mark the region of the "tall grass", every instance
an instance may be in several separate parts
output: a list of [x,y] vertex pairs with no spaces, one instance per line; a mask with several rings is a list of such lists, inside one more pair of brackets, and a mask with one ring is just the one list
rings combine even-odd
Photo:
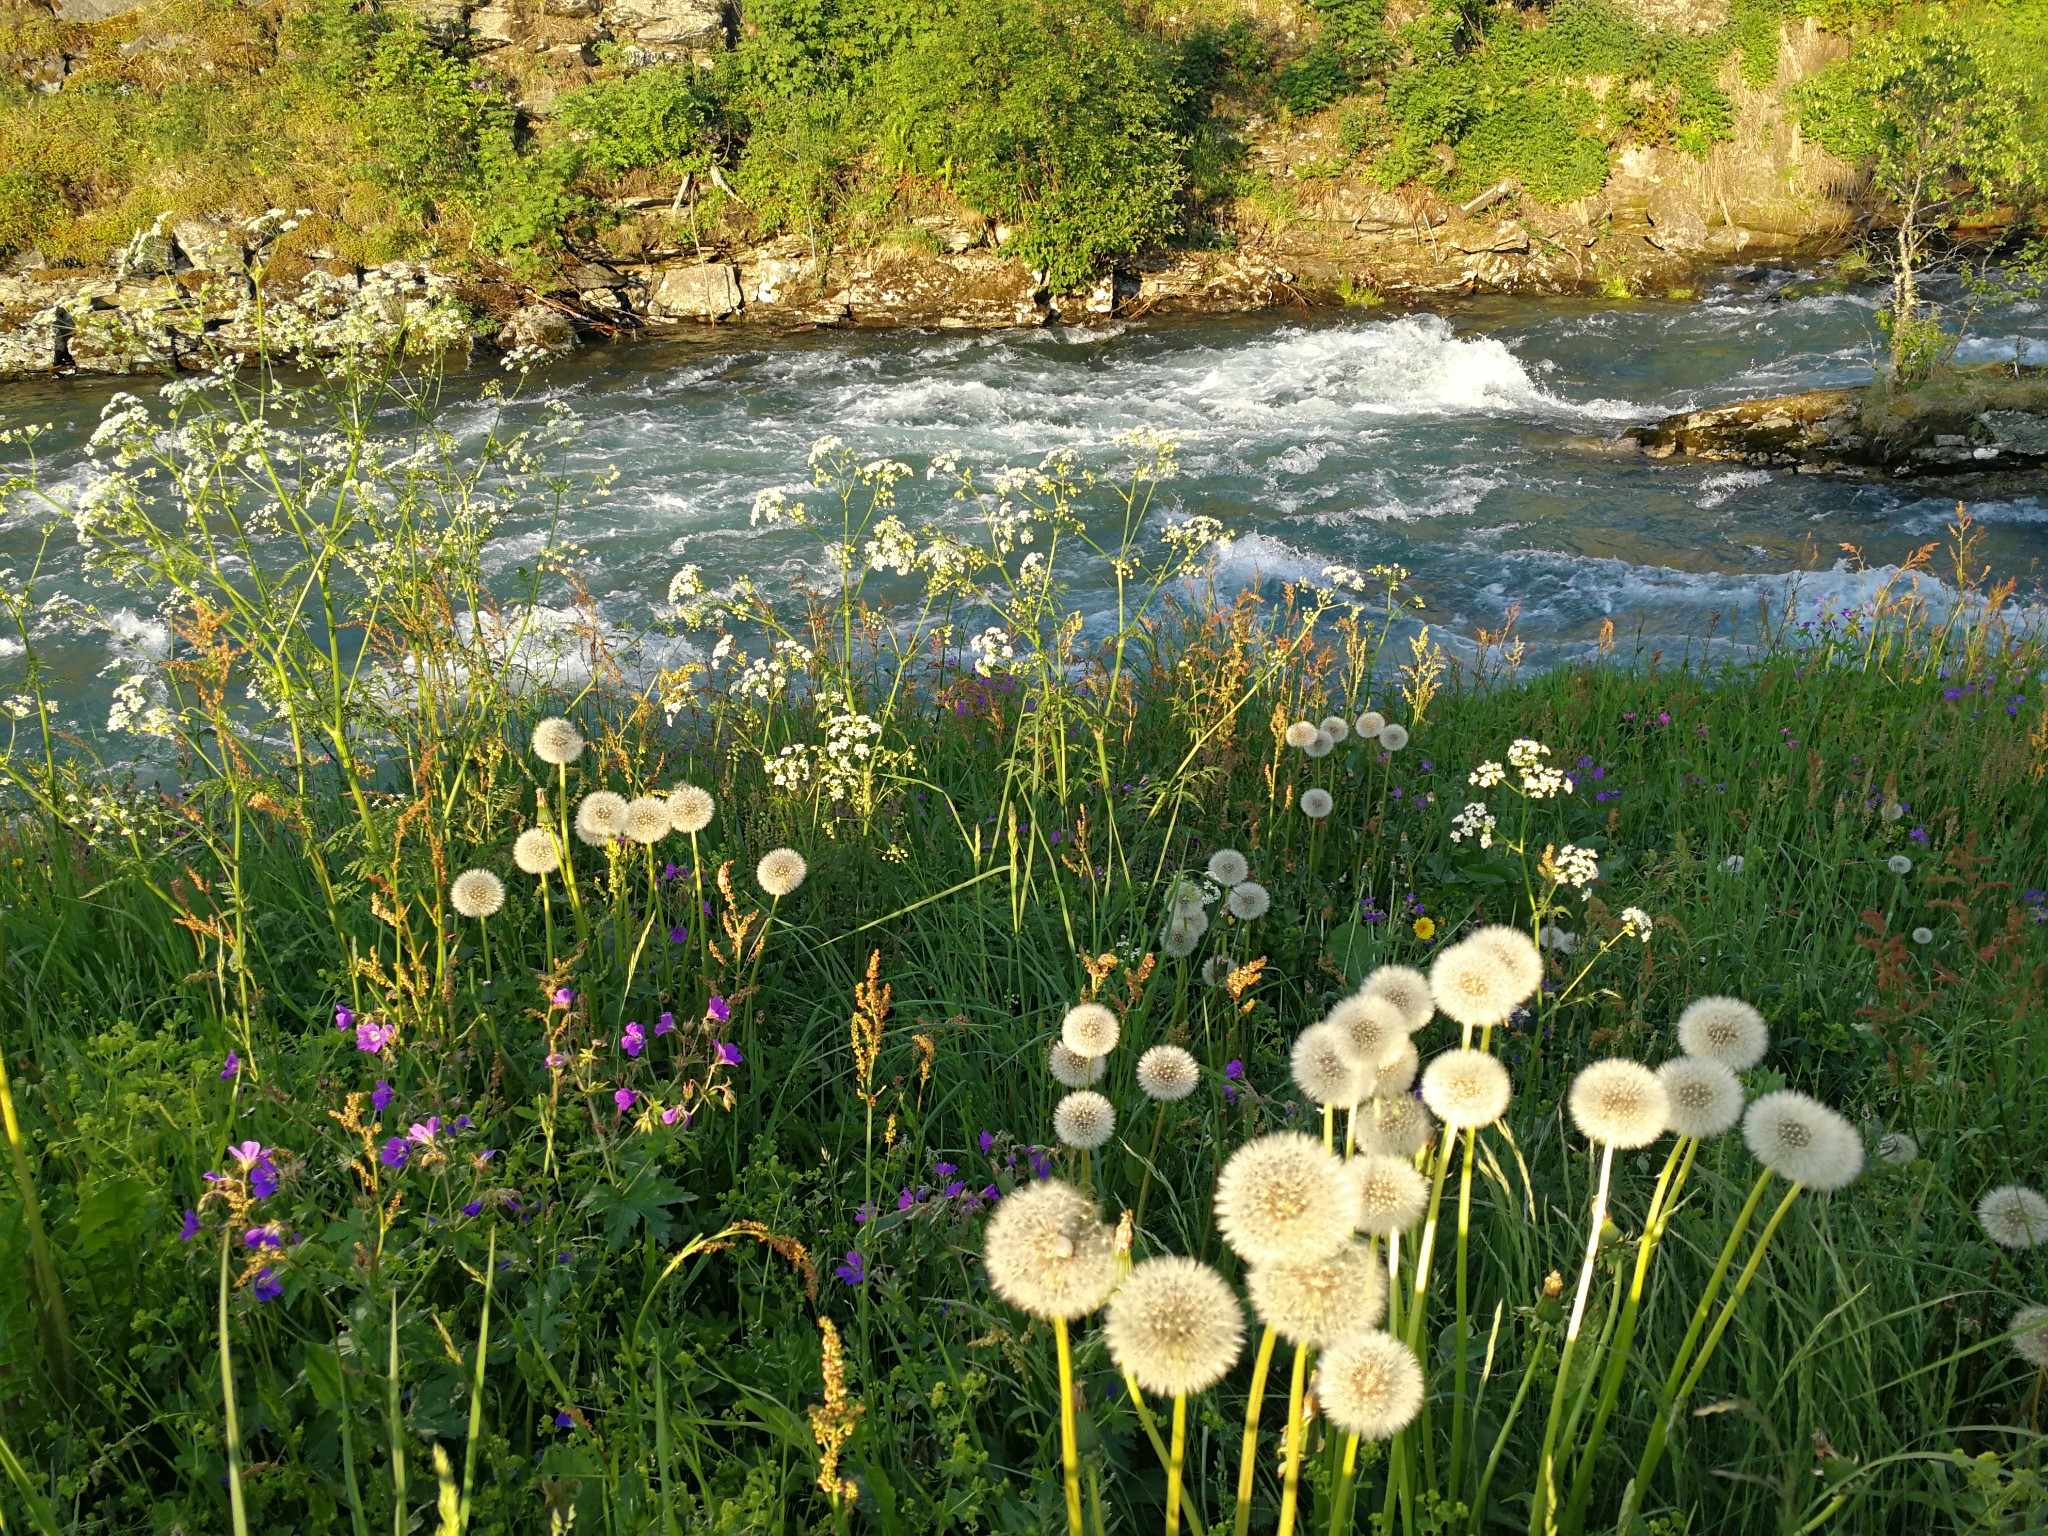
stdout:
[[[1545,843],[1594,849],[1602,874],[1561,920],[1542,1006],[1493,1035],[1518,1091],[1507,1132],[1461,1142],[1420,1345],[1434,1386],[1402,1529],[1526,1527],[1597,1170],[1558,1107],[1573,1071],[1595,1056],[1666,1057],[1677,1009],[1707,991],[1751,998],[1774,1026],[1752,1093],[1791,1083],[1920,1148],[1834,1197],[1790,1207],[1639,1500],[1654,1531],[2026,1530],[2042,1525],[2037,1378],[2004,1344],[2008,1314],[2048,1290],[2036,1256],[1994,1253],[1969,1213],[1985,1188],[2040,1177],[2048,868],[2037,808],[2048,746],[2041,640],[1972,571],[1966,522],[1948,587],[1902,578],[1866,609],[1748,614],[1745,654],[1596,656],[1528,673],[1493,646],[1462,668],[1410,620],[1401,572],[1341,572],[1260,598],[1205,586],[1214,526],[1159,515],[1172,445],[1139,440],[1124,471],[1074,463],[927,477],[823,444],[801,514],[822,551],[810,589],[782,595],[680,572],[665,607],[695,660],[653,676],[596,620],[569,542],[586,484],[554,469],[551,446],[506,426],[463,452],[435,426],[436,388],[366,342],[312,383],[221,373],[110,417],[95,491],[42,479],[24,443],[7,511],[83,543],[99,582],[156,604],[177,636],[114,700],[131,769],[61,731],[37,656],[54,623],[94,622],[17,570],[5,598],[23,648],[0,881],[7,944],[0,1033],[22,1137],[1,1235],[0,1339],[8,1521],[68,1531],[291,1531],[1056,1530],[1068,1523],[1059,1420],[1072,1413],[1083,1522],[1139,1531],[1165,1519],[1167,1472],[1092,1324],[1076,1324],[1064,1402],[1052,1335],[994,1300],[977,1259],[987,1203],[1040,1171],[1081,1172],[1052,1142],[1046,1054],[1071,1003],[1099,996],[1124,1018],[1103,1082],[1121,1123],[1086,1175],[1109,1215],[1144,1204],[1129,1251],[1226,1259],[1207,1199],[1223,1157],[1258,1131],[1318,1120],[1287,1081],[1286,1046],[1376,963],[1422,964],[1479,921],[1532,926],[1530,871]],[[1640,1297],[1633,1349],[1643,1381],[1662,1381],[1755,1172],[1737,1141],[1701,1145]],[[710,826],[652,847],[562,839],[572,868],[543,888],[509,859],[520,829],[565,826],[587,792],[663,793],[687,781],[717,797]],[[1231,1518],[1251,1360],[1173,1424],[1190,1530]],[[1539,739],[1578,781],[1488,848],[1450,838],[1474,765]],[[1610,1339],[1627,1304],[1657,1157],[1616,1158],[1581,1331]],[[1224,845],[1243,850],[1273,903],[1256,921],[1221,918],[1184,960],[1161,945],[1175,880]],[[1367,1442],[1353,1464],[1304,1403],[1297,1497],[1303,1525],[1386,1510],[1389,1462]],[[1586,1496],[1587,1530],[1611,1529],[1659,1409],[1633,1388],[1615,1396]],[[539,505],[563,531],[516,592],[487,581],[480,560],[500,515]],[[1374,707],[1413,733],[1398,753],[1356,738],[1313,760],[1280,744],[1287,723]],[[1203,1086],[1155,1118],[1130,1076],[1139,1051],[1165,1040],[1195,1053]],[[473,866],[505,880],[486,976],[477,926],[448,907],[448,881]],[[527,748],[539,717],[573,717],[589,746],[559,773]],[[755,862],[780,845],[802,852],[809,875],[777,903],[754,887]],[[1271,1432],[1250,1467],[1254,1526],[1278,1517],[1283,1473]],[[1117,612],[1084,625],[1068,589],[1108,573]],[[1295,804],[1312,782],[1337,803],[1315,824]],[[581,626],[545,636],[543,604],[582,612]]]

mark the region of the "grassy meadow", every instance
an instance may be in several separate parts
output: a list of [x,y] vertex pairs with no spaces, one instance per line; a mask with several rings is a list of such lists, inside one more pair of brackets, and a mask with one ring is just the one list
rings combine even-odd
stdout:
[[[686,567],[667,594],[668,668],[600,622],[575,573],[574,513],[604,487],[561,472],[554,427],[443,437],[436,379],[364,348],[315,381],[222,373],[109,407],[92,484],[39,469],[31,437],[6,441],[7,519],[83,550],[102,592],[167,615],[175,643],[115,680],[108,734],[60,730],[37,649],[96,616],[21,561],[7,574],[10,803],[0,860],[8,1197],[0,1227],[0,1524],[7,1532],[1014,1532],[1263,1531],[2018,1532],[2043,1528],[2040,1341],[2010,1320],[2048,1295],[2041,1253],[1993,1243],[1973,1209],[1991,1189],[2041,1180],[2048,1059],[2048,654],[1970,550],[1970,528],[1863,608],[1736,613],[1681,655],[1601,642],[1539,669],[1503,634],[1451,657],[1390,569],[1246,596],[1204,584],[1218,527],[1163,510],[1173,445],[1133,441],[1127,463],[899,467],[827,441],[756,519],[817,536],[808,587],[774,593]],[[1054,1177],[1084,1190],[1124,1265],[1188,1254],[1242,1285],[1212,1194],[1231,1154],[1273,1131],[1347,1140],[1292,1075],[1296,1039],[1382,965],[1421,968],[1492,923],[1543,937],[1541,990],[1477,1035],[1440,1015],[1414,1037],[1422,1059],[1483,1044],[1513,1079],[1506,1117],[1412,1153],[1435,1198],[1393,1250],[1397,1332],[1427,1382],[1420,1411],[1391,1439],[1351,1438],[1329,1419],[1312,1350],[1276,1349],[1245,1455],[1258,1322],[1219,1384],[1184,1398],[1180,1497],[1169,1501],[1173,1402],[1129,1391],[1093,1310],[1055,1325],[997,1297],[982,1261],[990,1210]],[[1864,1167],[1846,1188],[1788,1198],[1736,1131],[1601,1156],[1567,1110],[1574,1075],[1597,1058],[1672,1059],[1679,1011],[1712,993],[1749,1000],[1770,1028],[1743,1095],[1798,1089],[1848,1118]],[[1049,1055],[1070,1007],[1093,999],[1120,1022],[1098,1080],[1115,1128],[1086,1152],[1058,1142]],[[560,531],[517,590],[482,574],[494,528],[542,508]],[[1156,1103],[1139,1085],[1139,1055],[1166,1043],[1193,1055],[1193,1092]],[[1199,884],[1222,849],[1239,850],[1267,901]],[[573,761],[535,754],[542,719],[573,721]],[[1287,744],[1290,724],[1351,726],[1319,756]],[[1116,604],[1084,623],[1069,584],[1108,581]],[[583,616],[542,636],[543,605]]]

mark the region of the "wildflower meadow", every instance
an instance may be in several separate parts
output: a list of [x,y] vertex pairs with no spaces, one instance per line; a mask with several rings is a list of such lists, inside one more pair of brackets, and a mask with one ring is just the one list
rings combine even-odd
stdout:
[[[459,439],[449,379],[372,327],[308,371],[221,367],[109,405],[87,472],[53,474],[28,431],[0,443],[13,565],[0,901],[0,1100],[8,1149],[0,1233],[0,1529],[57,1533],[1012,1532],[1743,1533],[2022,1532],[2048,1527],[2040,1419],[2048,1364],[2048,894],[2048,658],[2035,614],[1979,558],[1970,521],[1848,608],[1793,595],[1661,652],[1605,630],[1539,666],[1507,630],[1451,645],[1391,567],[1225,590],[1213,556],[1232,531],[1178,501],[1171,440],[1017,466],[894,462],[829,439],[754,503],[761,532],[808,549],[793,579],[682,567],[631,632],[580,583],[573,530],[609,484],[566,452],[574,422],[466,382]],[[46,652],[123,606],[162,617],[171,641],[99,683],[107,729],[67,726]],[[486,558],[509,521],[543,530],[513,571]]]

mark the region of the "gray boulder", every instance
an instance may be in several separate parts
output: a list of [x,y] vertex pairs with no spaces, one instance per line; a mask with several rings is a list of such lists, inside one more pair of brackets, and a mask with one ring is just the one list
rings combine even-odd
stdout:
[[642,45],[662,51],[715,52],[725,43],[725,13],[720,0],[611,0],[605,11],[616,28],[632,33]]
[[537,302],[523,307],[510,316],[497,338],[498,345],[508,350],[521,346],[535,346],[558,356],[573,352],[578,343],[575,327],[567,315],[549,305]]
[[649,313],[659,319],[717,319],[738,312],[744,303],[737,270],[733,265],[719,263],[706,263],[664,271],[651,291]]

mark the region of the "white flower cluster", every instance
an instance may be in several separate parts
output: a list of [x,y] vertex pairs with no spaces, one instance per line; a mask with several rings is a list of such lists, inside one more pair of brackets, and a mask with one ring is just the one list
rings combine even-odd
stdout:
[[669,584],[667,598],[677,622],[688,628],[702,627],[724,616],[728,611],[724,603],[710,593],[697,564],[687,564],[679,569]]
[[29,695],[17,693],[0,700],[0,712],[17,721],[24,720],[37,712],[36,700]]
[[814,772],[810,747],[800,744],[792,744],[782,748],[777,754],[764,760],[764,768],[771,783],[784,790],[798,790],[809,784]]
[[1556,849],[1549,860],[1558,882],[1581,891],[1582,896],[1588,894],[1586,889],[1600,876],[1596,854],[1589,849],[1567,844]]
[[1008,632],[1000,626],[990,626],[969,642],[969,650],[974,657],[973,670],[985,679],[1009,670],[1016,659],[1016,649]]
[[1487,760],[1474,769],[1469,776],[1469,782],[1476,787],[1489,788],[1501,784],[1505,779],[1506,771],[1503,765],[1497,761]]
[[1484,803],[1473,802],[1465,805],[1453,818],[1451,838],[1454,843],[1460,843],[1475,838],[1482,849],[1491,847],[1498,821]]
[[1542,761],[1550,752],[1548,745],[1523,737],[1510,744],[1507,762],[1521,774],[1521,791],[1530,799],[1543,799],[1574,791],[1573,779]]
[[146,673],[130,672],[112,691],[106,730],[113,734],[129,733],[160,738],[173,735],[173,716],[152,694],[151,680]]
[[875,754],[875,744],[882,735],[882,726],[872,717],[849,708],[844,708],[825,721],[825,743],[819,754],[819,779],[821,786],[833,800],[865,803],[868,776]]
[[1209,516],[1193,516],[1179,522],[1168,523],[1162,528],[1160,536],[1164,544],[1188,559],[1193,559],[1210,546],[1226,543],[1226,531],[1220,520]]
[[912,575],[919,563],[919,552],[912,531],[901,519],[892,515],[875,522],[872,536],[864,543],[864,552],[869,569],[877,571],[891,571],[904,576]]
[[805,507],[801,501],[791,501],[782,489],[771,486],[758,492],[753,500],[750,517],[750,526],[774,526],[787,523],[797,526],[805,525]]
[[1653,929],[1653,919],[1644,911],[1637,907],[1632,906],[1624,908],[1619,917],[1625,931],[1645,943],[1649,942]]
[[876,503],[880,505],[894,504],[894,487],[914,473],[909,466],[894,460],[875,459],[861,466],[857,472],[860,480],[873,489]]

